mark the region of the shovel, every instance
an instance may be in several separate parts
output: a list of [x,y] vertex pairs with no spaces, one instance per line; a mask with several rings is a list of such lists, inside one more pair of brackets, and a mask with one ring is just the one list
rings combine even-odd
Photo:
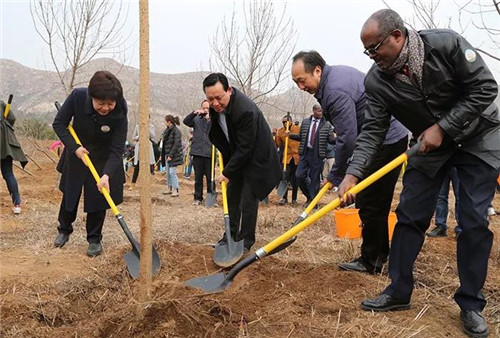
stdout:
[[[235,242],[231,236],[230,225],[230,221],[228,209],[227,196],[227,186],[225,181],[222,181],[222,185],[221,187],[223,200],[224,222],[225,228],[225,232],[226,244],[219,244],[215,246],[214,254],[213,259],[215,263],[219,266],[224,267],[228,267],[234,264],[239,261],[243,254],[244,246],[244,241],[242,240]],[[223,170],[223,160],[222,155],[219,151],[219,163],[221,174]]]
[[[260,259],[264,258],[285,242],[289,240],[301,231],[313,224],[320,219],[339,206],[341,202],[338,197],[326,205],[311,216],[307,218],[283,234],[256,251],[234,266],[227,274],[223,271],[209,276],[204,276],[191,279],[185,282],[185,285],[201,289],[206,293],[214,293],[221,292],[228,288],[232,283],[236,275],[248,266]],[[410,157],[416,154],[420,146],[420,141],[410,149],[347,191],[346,194],[357,194],[394,169],[402,164]]]
[[[314,208],[322,197],[324,196],[331,186],[331,182],[327,182],[305,209],[294,222],[292,226],[295,226],[304,220],[307,216]],[[270,252],[269,251],[269,255],[275,254],[283,250],[289,246],[294,243],[297,238],[296,235],[290,239],[284,242]]]
[[215,172],[215,147],[216,146],[212,145],[211,164],[211,184],[210,182],[211,188],[211,192],[207,193],[205,204],[206,207],[212,207],[216,204],[217,198],[217,194],[215,190],[214,174]]
[[[101,191],[113,212],[118,222],[132,246],[132,251],[122,255],[126,263],[127,269],[132,278],[136,279],[139,277],[140,269],[140,244],[135,240],[128,227],[123,217],[117,208],[106,188],[102,187]],[[152,249],[152,265],[153,275],[158,274],[161,264],[159,256],[154,246]],[[88,155],[84,154],[85,161],[95,180],[99,183],[100,178],[95,168]],[[82,144],[70,123],[67,128],[77,144],[82,145]],[[60,105],[57,101],[55,104],[58,111],[60,109]]]
[[[283,198],[285,195],[287,191],[288,187],[288,183],[286,179],[287,156],[289,136],[287,135],[285,139],[285,143],[283,157],[283,174],[282,179],[279,184],[277,189],[277,193],[279,197]],[[290,112],[287,112],[286,132],[287,132],[288,135],[290,124],[289,120],[290,116]]]

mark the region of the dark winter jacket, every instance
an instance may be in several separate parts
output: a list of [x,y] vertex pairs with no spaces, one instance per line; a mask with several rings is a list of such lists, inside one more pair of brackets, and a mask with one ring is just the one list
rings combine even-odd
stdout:
[[232,92],[228,106],[225,112],[229,137],[228,141],[219,123],[219,113],[210,108],[210,115],[212,123],[209,136],[211,141],[221,153],[225,164],[223,175],[230,179],[241,178],[245,179],[260,201],[264,199],[278,184],[282,176],[282,170],[270,129],[262,113],[255,103],[236,88],[232,87]]
[[[351,157],[355,147],[356,139],[361,131],[364,121],[366,102],[364,83],[365,74],[354,68],[346,66],[333,66],[325,65],[322,73],[319,87],[315,96],[323,110],[323,117],[334,126],[337,133],[336,148],[336,159],[328,178],[336,186],[341,182],[344,177],[348,164],[348,159]],[[391,126],[383,144],[392,144],[397,142],[408,135],[408,131],[394,118],[391,122]]]
[[[319,153],[319,159],[322,160],[326,157],[327,151],[327,144],[329,143],[333,144],[335,141],[333,130],[334,132],[333,126],[329,122],[322,118],[319,124],[315,142],[320,142],[318,143]],[[290,139],[300,141],[299,150],[299,155],[302,156],[304,155],[304,151],[309,137],[309,132],[312,119],[312,115],[302,121],[300,129],[300,134],[290,134]]]
[[481,57],[465,39],[451,30],[437,29],[419,31],[425,47],[425,58],[423,70],[423,91],[383,73],[374,65],[366,76],[365,84],[368,101],[364,127],[357,141],[353,159],[347,172],[358,177],[363,177],[363,170],[382,142],[389,127],[391,115],[403,123],[416,137],[429,127],[436,123],[445,131],[445,137],[440,147],[426,154],[413,156],[408,163],[432,178],[446,161],[459,149],[478,157],[497,170],[500,166],[500,118],[498,109],[493,101],[497,95],[497,83]]
[[4,115],[6,104],[4,101],[0,101],[0,149],[1,159],[4,159],[8,157],[12,157],[13,161],[19,161],[24,169],[28,161],[22,149],[20,144],[17,139],[14,132],[14,124],[16,119],[13,111],[10,110],[9,114],[5,120]]
[[162,165],[165,166],[168,157],[171,157],[171,161],[168,161],[168,165],[172,167],[178,166],[183,164],[182,145],[181,131],[175,125],[171,125],[164,133],[163,143],[161,155],[162,161]]
[[212,145],[208,137],[211,125],[211,122],[204,117],[197,115],[193,112],[186,116],[183,122],[186,126],[193,128],[193,137],[191,146],[190,151],[190,155],[203,157],[207,158],[211,158],[211,147]]
[[79,88],[73,90],[64,103],[54,119],[53,128],[65,146],[58,165],[57,170],[62,173],[60,184],[60,189],[64,194],[66,210],[70,211],[77,207],[82,189],[84,185],[84,212],[95,212],[109,208],[108,204],[103,196],[96,187],[96,183],[89,170],[75,154],[79,146],[70,134],[67,128],[71,120],[76,133],[85,148],[89,151],[89,156],[97,171],[100,176],[105,174],[109,175],[110,194],[115,204],[120,204],[123,199],[123,185],[125,178],[122,161],[127,132],[127,105],[125,99],[117,102],[114,110],[105,116],[100,115],[93,109],[91,97],[87,94],[87,88]]

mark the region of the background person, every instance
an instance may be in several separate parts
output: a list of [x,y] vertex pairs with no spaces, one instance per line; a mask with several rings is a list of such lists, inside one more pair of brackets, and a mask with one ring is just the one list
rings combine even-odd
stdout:
[[[139,149],[140,151],[139,142],[139,126],[140,125],[136,124],[133,134],[133,138],[132,138],[135,143],[134,150],[134,158],[133,162],[134,166],[133,176],[132,177],[130,186],[128,190],[133,190],[137,181],[139,173]],[[151,174],[154,174],[155,156],[152,141],[155,137],[156,133],[155,132],[155,127],[150,121],[149,128],[149,151],[150,155],[149,160],[150,170]]]
[[171,194],[172,197],[179,197],[179,182],[176,170],[178,166],[183,164],[182,155],[182,138],[181,131],[176,127],[180,124],[178,116],[166,115],[165,118],[165,124],[167,128],[163,138],[161,157],[162,155],[162,165],[167,166],[168,176],[168,182],[169,190],[164,193],[167,194]]
[[[296,171],[299,160],[299,153],[298,151],[300,142],[289,138],[288,142],[287,157],[286,161],[287,165],[285,173],[285,178],[292,188],[292,205],[297,205],[298,185],[296,177]],[[276,130],[275,141],[276,146],[283,155],[287,136],[286,131],[286,123],[289,122],[289,133],[296,134],[300,133],[300,128],[298,125],[294,125],[291,117],[286,115],[282,117],[283,127]],[[288,202],[288,185],[285,194],[279,204],[280,205],[286,205]],[[283,163],[282,159],[280,163]]]
[[195,178],[194,205],[199,205],[203,200],[203,178],[205,175],[207,187],[207,193],[211,193],[211,167],[212,145],[208,137],[211,125],[209,111],[209,104],[207,100],[204,100],[201,104],[201,108],[194,111],[185,117],[183,123],[187,126],[193,128],[193,134],[190,151],[195,172]]
[[28,161],[15,135],[14,126],[16,119],[15,115],[11,109],[5,119],[4,114],[6,107],[6,103],[0,100],[0,142],[1,164],[1,170],[2,176],[6,183],[9,194],[12,199],[13,205],[12,212],[17,215],[21,213],[21,197],[19,191],[19,186],[13,171],[13,161],[19,161],[24,169]]

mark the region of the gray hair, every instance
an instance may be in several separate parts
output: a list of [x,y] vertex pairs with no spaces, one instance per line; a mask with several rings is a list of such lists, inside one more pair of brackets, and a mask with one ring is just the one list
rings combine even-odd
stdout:
[[322,108],[320,104],[314,104],[312,110],[314,111],[321,110]]
[[371,15],[367,22],[371,20],[377,22],[379,28],[379,32],[380,36],[385,36],[396,29],[400,30],[403,34],[403,36],[407,36],[406,30],[406,26],[405,28],[404,22],[398,13],[391,9],[383,9],[376,12]]

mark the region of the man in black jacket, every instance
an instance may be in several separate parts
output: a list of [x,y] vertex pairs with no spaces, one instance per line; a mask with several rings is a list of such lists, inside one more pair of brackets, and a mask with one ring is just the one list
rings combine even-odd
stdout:
[[[229,212],[232,238],[236,240],[244,240],[244,247],[247,252],[255,242],[255,230],[259,200],[263,200],[276,186],[280,180],[282,175],[280,164],[270,129],[262,113],[253,101],[235,88],[229,86],[226,76],[221,73],[212,73],[203,80],[203,89],[210,104],[210,118],[212,122],[209,137],[211,141],[221,153],[224,161],[224,169],[219,178],[219,182],[224,181],[228,184],[227,188]],[[220,241],[225,242],[226,233]]]
[[323,117],[322,108],[318,103],[313,106],[313,114],[309,117],[303,120],[300,130],[300,134],[289,134],[292,140],[300,141],[299,148],[299,153],[300,157],[298,166],[296,172],[296,177],[301,190],[307,198],[306,205],[309,204],[319,191],[320,187],[320,177],[327,151],[327,143],[334,144],[334,139],[333,126]]
[[[485,320],[481,313],[486,304],[482,291],[487,272],[488,258],[491,250],[493,235],[488,228],[487,209],[494,195],[496,179],[500,165],[500,123],[498,109],[493,102],[497,94],[497,84],[482,58],[462,36],[450,30],[439,29],[416,32],[406,29],[402,20],[396,12],[386,9],[374,13],[365,23],[361,32],[361,39],[365,48],[365,54],[375,61],[365,80],[368,102],[363,129],[357,140],[356,147],[345,178],[339,187],[340,197],[364,176],[364,169],[376,152],[388,129],[391,114],[403,123],[421,143],[418,154],[410,159],[403,180],[403,189],[396,212],[398,220],[393,237],[389,260],[389,274],[392,282],[377,298],[364,300],[361,306],[364,310],[383,311],[409,308],[413,287],[413,265],[421,248],[435,208],[440,186],[450,167],[456,166],[461,184],[459,212],[459,222],[464,229],[457,241],[457,256],[460,285],[454,297],[461,309],[461,319],[465,333],[475,337],[487,336],[489,331]],[[344,202],[349,204],[355,196],[347,195]]]
[[183,123],[187,126],[193,128],[193,136],[191,144],[190,155],[193,156],[193,164],[195,172],[195,180],[194,205],[199,205],[203,200],[203,176],[206,176],[207,186],[207,193],[211,193],[211,143],[208,136],[211,126],[209,113],[209,102],[205,99],[201,105],[201,109],[195,110],[184,118]]

